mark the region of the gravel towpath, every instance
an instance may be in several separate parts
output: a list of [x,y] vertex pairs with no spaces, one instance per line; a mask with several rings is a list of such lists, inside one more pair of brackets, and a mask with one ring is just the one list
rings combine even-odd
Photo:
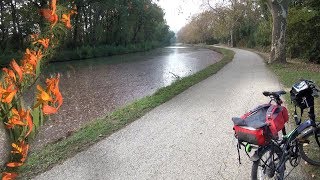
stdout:
[[[246,155],[242,153],[242,165],[238,164],[236,144],[233,134],[231,117],[240,115],[259,104],[268,102],[268,98],[264,97],[261,92],[265,90],[280,90],[281,86],[275,76],[268,70],[260,57],[254,53],[243,50],[233,49],[236,53],[233,61],[227,65],[215,75],[190,88],[166,103],[159,106],[131,124],[85,151],[78,154],[72,158],[35,178],[36,179],[68,179],[72,180],[85,179],[176,179],[250,179],[251,171],[251,163]],[[303,171],[295,169],[293,175],[288,179],[307,179]]]

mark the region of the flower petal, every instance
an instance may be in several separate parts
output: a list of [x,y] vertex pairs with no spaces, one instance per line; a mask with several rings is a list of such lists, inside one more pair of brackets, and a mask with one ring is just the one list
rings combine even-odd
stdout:
[[30,111],[27,111],[27,114],[25,118],[27,122],[28,128],[29,129],[26,135],[26,137],[30,134],[33,128],[33,124],[32,117],[30,115]]
[[14,59],[13,59],[10,64],[10,66],[11,66],[13,70],[15,70],[19,77],[20,83],[22,80],[23,76],[22,75],[22,71],[20,67],[16,62]]
[[51,0],[50,4],[52,11],[52,15],[55,13],[56,9],[56,0]]
[[7,165],[5,166],[13,168],[15,167],[19,167],[23,165],[23,163],[19,162],[10,162],[12,163],[7,163]]
[[7,92],[3,93],[2,102],[7,103],[8,103],[8,104],[12,102],[12,100],[16,94],[18,92],[16,91],[18,90],[14,89],[14,85],[10,85],[6,90],[6,91]]
[[12,180],[17,179],[15,178],[19,175],[16,173],[3,172],[2,175],[2,180]]
[[43,109],[43,113],[46,115],[54,114],[57,113],[57,108],[51,107],[53,106],[45,105],[44,104],[42,111]]

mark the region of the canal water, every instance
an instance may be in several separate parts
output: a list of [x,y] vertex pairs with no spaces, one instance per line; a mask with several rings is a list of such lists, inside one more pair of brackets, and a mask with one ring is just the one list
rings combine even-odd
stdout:
[[52,63],[49,68],[49,74],[54,73],[61,73],[60,88],[64,98],[64,103],[57,114],[50,117],[50,120],[43,126],[33,144],[33,148],[36,149],[46,144],[60,139],[75,131],[85,124],[97,118],[105,116],[108,113],[135,100],[154,93],[159,88],[169,85],[178,78],[190,75],[220,60],[222,55],[210,50],[197,47],[171,46],[172,47],[161,48],[147,52],[130,54],[110,57],[75,61]]

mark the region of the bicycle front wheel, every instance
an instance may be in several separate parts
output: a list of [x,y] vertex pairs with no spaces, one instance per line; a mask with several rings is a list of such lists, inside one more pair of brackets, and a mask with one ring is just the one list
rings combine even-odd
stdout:
[[278,173],[276,169],[279,165],[282,154],[280,149],[274,146],[270,146],[263,149],[259,153],[259,160],[254,162],[253,163],[251,175],[252,180],[259,180],[276,179],[274,180],[282,179],[284,175],[284,172]]
[[309,134],[299,140],[299,148],[301,153],[301,157],[307,162],[312,165],[319,166],[320,166],[320,128],[319,126],[316,130]]

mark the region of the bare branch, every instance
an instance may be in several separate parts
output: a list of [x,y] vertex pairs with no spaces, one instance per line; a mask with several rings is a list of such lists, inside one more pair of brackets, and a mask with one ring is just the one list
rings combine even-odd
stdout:
[[207,4],[212,11],[217,12],[217,10],[210,4],[210,0],[207,0]]

